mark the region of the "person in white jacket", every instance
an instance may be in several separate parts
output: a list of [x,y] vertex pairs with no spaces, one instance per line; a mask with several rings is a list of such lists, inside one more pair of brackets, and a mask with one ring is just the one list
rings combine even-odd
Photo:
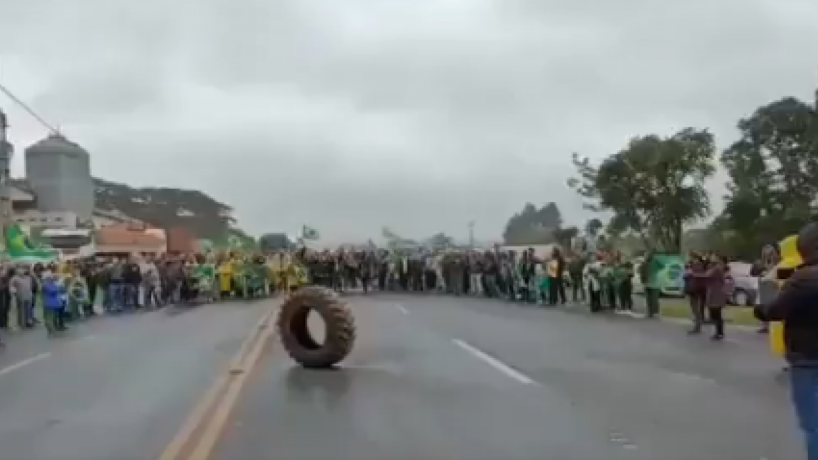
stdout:
[[585,265],[583,271],[583,277],[586,283],[586,287],[589,295],[590,308],[592,312],[599,312],[602,308],[601,299],[602,301],[602,288],[601,275],[604,267],[604,263],[600,261],[596,261]]

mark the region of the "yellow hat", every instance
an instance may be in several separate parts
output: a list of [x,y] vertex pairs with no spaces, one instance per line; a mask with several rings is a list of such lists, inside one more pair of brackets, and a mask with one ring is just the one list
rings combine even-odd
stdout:
[[778,265],[778,268],[783,269],[791,269],[799,267],[803,264],[803,260],[797,246],[798,244],[798,235],[791,235],[779,241],[779,247],[781,259]]

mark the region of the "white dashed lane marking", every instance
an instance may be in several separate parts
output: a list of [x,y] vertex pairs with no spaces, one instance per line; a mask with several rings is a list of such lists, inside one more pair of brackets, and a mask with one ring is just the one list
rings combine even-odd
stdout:
[[637,445],[624,435],[618,432],[613,431],[609,433],[609,441],[621,447],[621,448],[631,450],[638,449]]
[[17,362],[6,367],[0,369],[0,376],[5,375],[39,361],[51,356],[51,352],[47,352],[38,354]]
[[504,363],[498,359],[459,339],[452,339],[452,343],[499,371],[508,377],[523,384],[530,385],[536,385],[537,382],[519,371]]

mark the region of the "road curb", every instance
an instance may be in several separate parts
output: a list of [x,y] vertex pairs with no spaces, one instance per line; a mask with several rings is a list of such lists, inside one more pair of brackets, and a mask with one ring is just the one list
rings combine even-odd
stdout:
[[[678,318],[660,316],[654,319],[649,319],[645,314],[634,311],[607,311],[604,313],[611,313],[617,316],[625,318],[630,318],[636,320],[646,320],[655,321],[682,326],[691,326],[692,324],[690,320]],[[727,323],[727,327],[731,330],[740,331],[744,333],[751,333],[756,334],[758,327],[742,325]],[[591,315],[587,306],[580,304],[566,304],[563,308],[567,311]]]

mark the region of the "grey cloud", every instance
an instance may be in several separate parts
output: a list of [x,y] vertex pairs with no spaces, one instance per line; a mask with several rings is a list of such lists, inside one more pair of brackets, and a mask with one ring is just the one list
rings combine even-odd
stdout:
[[[32,100],[72,129],[94,152],[97,173],[115,179],[138,183],[155,182],[202,188],[235,206],[243,223],[255,231],[312,224],[336,238],[361,238],[377,233],[383,224],[417,237],[442,229],[463,235],[468,220],[477,220],[478,237],[498,236],[506,218],[526,201],[558,201],[570,221],[585,219],[578,200],[563,184],[571,173],[570,152],[577,151],[599,157],[620,147],[630,136],[652,132],[668,133],[688,125],[710,126],[726,143],[736,119],[763,103],[786,94],[810,97],[817,77],[810,57],[818,52],[818,32],[811,24],[818,7],[807,1],[735,0],[660,2],[653,0],[506,0],[463,2],[345,2],[280,0],[102,2],[87,0],[82,7],[46,0],[0,7],[0,39],[12,45],[0,48],[0,64],[5,53],[49,75],[52,85]],[[221,96],[215,106],[192,109],[190,93],[205,88]],[[211,111],[233,110],[238,121],[214,126]]]
[[[64,74],[60,81],[36,96],[32,101],[34,107],[51,117],[58,119],[69,119],[74,123],[93,122],[121,114],[132,115],[136,112],[141,112],[146,117],[150,117],[150,111],[162,107],[164,102],[162,87],[135,67],[110,67],[91,71],[83,69]],[[135,74],[144,78],[135,78]]]

